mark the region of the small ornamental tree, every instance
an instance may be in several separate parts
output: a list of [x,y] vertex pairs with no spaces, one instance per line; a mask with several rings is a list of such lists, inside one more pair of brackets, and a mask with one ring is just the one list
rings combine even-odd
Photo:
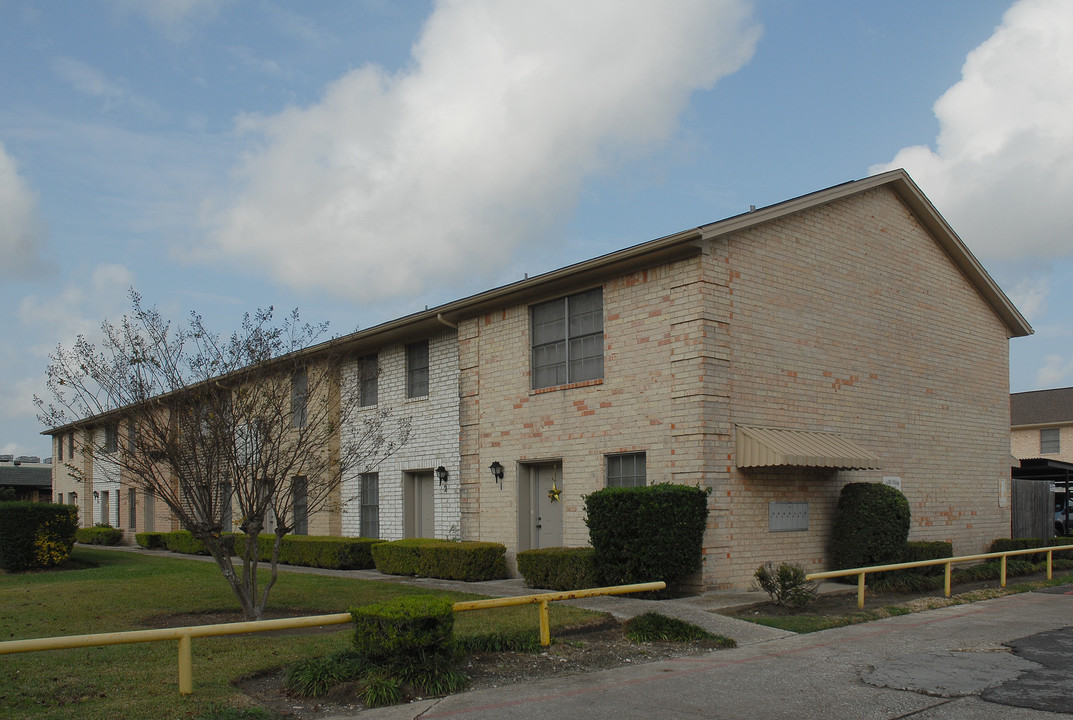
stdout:
[[834,569],[843,569],[895,563],[901,562],[906,554],[911,515],[908,502],[903,494],[894,487],[877,483],[849,483],[842,488],[836,511],[830,547]]
[[[313,343],[328,326],[301,324],[296,310],[281,325],[274,325],[272,308],[245,315],[239,329],[227,338],[208,331],[200,315],[192,313],[187,324],[175,327],[156,310],[143,308],[140,295],[131,290],[132,311],[117,324],[104,322],[98,345],[80,336],[72,348],[59,347],[50,358],[48,381],[52,402],[36,399],[40,420],[51,428],[79,429],[83,437],[82,452],[92,457],[95,468],[163,501],[184,529],[204,545],[228,581],[248,620],[261,618],[276,577],[281,540],[306,518],[335,500],[344,477],[371,471],[408,439],[409,419],[392,419],[386,411],[366,412],[358,420],[359,394],[343,382],[342,366],[346,358],[338,342]],[[229,532],[233,515],[250,541],[244,545],[240,570],[232,562]],[[274,538],[268,579],[259,576],[258,537],[264,532]],[[69,472],[79,479],[82,468],[67,464]]]

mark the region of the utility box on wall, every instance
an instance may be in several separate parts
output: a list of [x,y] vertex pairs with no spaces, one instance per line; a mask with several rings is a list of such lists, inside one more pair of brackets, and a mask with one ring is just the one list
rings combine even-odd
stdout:
[[801,531],[809,530],[809,507],[807,502],[769,502],[769,531],[774,532]]

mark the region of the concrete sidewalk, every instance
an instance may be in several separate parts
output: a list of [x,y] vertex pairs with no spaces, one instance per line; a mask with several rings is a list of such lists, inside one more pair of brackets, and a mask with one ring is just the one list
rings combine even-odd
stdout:
[[966,605],[948,607],[805,635],[792,635],[712,653],[465,693],[323,720],[433,720],[438,717],[465,720],[538,720],[550,718],[582,718],[586,720],[756,718],[887,720],[1041,720],[1062,718],[1073,711],[1073,600],[1073,596],[1032,592]]

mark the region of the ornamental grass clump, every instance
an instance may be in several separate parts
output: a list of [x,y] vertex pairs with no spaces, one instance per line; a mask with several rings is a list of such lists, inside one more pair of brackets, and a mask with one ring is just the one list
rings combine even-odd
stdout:
[[800,565],[786,563],[778,564],[767,562],[759,567],[754,574],[754,586],[768,593],[771,601],[780,606],[795,608],[803,607],[815,599],[817,591],[816,584],[806,580],[807,573]]

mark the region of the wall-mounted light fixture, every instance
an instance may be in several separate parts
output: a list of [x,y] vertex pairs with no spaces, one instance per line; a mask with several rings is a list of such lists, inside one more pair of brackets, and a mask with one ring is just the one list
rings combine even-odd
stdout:
[[503,480],[504,476],[504,468],[502,464],[495,460],[489,467],[494,479],[497,484]]
[[449,474],[447,470],[444,466],[440,466],[435,469],[435,474],[440,484],[442,490],[446,493]]
[[94,490],[92,494],[94,499],[99,499],[100,496],[98,491]]

